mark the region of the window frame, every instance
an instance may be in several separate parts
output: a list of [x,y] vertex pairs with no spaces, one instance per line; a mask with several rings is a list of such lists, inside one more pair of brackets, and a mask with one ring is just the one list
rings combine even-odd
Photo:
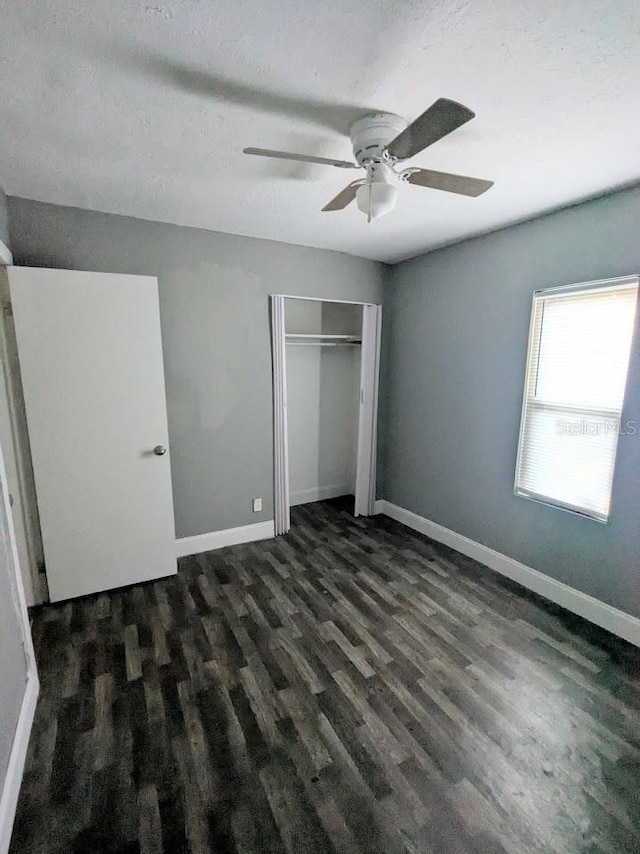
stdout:
[[[638,315],[640,304],[640,277],[637,273],[624,276],[597,280],[535,290],[532,297],[527,346],[527,355],[520,421],[514,482],[514,496],[526,499],[588,519],[607,525],[609,521],[611,511],[606,515],[530,491],[518,485],[521,467],[527,420],[526,416],[529,408],[535,408],[529,396],[533,372],[538,370],[540,350],[540,338],[534,347],[536,309],[538,301],[547,297],[564,296],[598,290],[608,291],[635,286],[638,291],[631,344],[625,381],[625,390],[620,409],[591,409],[566,405],[557,405],[557,409],[563,412],[572,411],[579,415],[616,419],[622,423],[622,415],[625,407],[629,373],[635,342],[637,337]],[[611,494],[612,496],[618,457],[618,434],[611,475]],[[551,409],[553,405],[540,404],[540,408]],[[537,334],[542,335],[542,323]]]

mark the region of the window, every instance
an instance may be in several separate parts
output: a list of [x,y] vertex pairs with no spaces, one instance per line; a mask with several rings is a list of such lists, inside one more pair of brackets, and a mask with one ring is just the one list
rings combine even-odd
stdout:
[[611,489],[619,434],[625,432],[636,433],[635,423],[621,424],[621,416],[635,321],[638,276],[623,278],[534,292],[515,488],[515,494],[579,513],[603,522],[608,520]]

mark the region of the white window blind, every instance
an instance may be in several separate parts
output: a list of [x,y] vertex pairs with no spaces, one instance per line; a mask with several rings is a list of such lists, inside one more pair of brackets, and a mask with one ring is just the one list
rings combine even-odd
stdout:
[[516,494],[580,513],[603,522],[608,521],[611,490],[619,434],[622,430],[635,431],[635,425],[622,425],[621,416],[634,328],[638,286],[638,276],[541,291],[534,293],[515,487]]

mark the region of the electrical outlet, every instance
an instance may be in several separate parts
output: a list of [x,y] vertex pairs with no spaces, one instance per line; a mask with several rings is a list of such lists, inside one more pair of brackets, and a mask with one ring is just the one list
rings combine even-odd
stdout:
[[262,498],[254,498],[253,501],[253,512],[261,512],[262,510]]

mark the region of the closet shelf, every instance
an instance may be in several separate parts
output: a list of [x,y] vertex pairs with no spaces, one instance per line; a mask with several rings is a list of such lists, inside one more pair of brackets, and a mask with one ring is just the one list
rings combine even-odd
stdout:
[[352,339],[351,340],[337,341],[322,341],[318,340],[304,341],[286,341],[287,346],[303,346],[326,347],[347,347],[360,346],[362,341]]

